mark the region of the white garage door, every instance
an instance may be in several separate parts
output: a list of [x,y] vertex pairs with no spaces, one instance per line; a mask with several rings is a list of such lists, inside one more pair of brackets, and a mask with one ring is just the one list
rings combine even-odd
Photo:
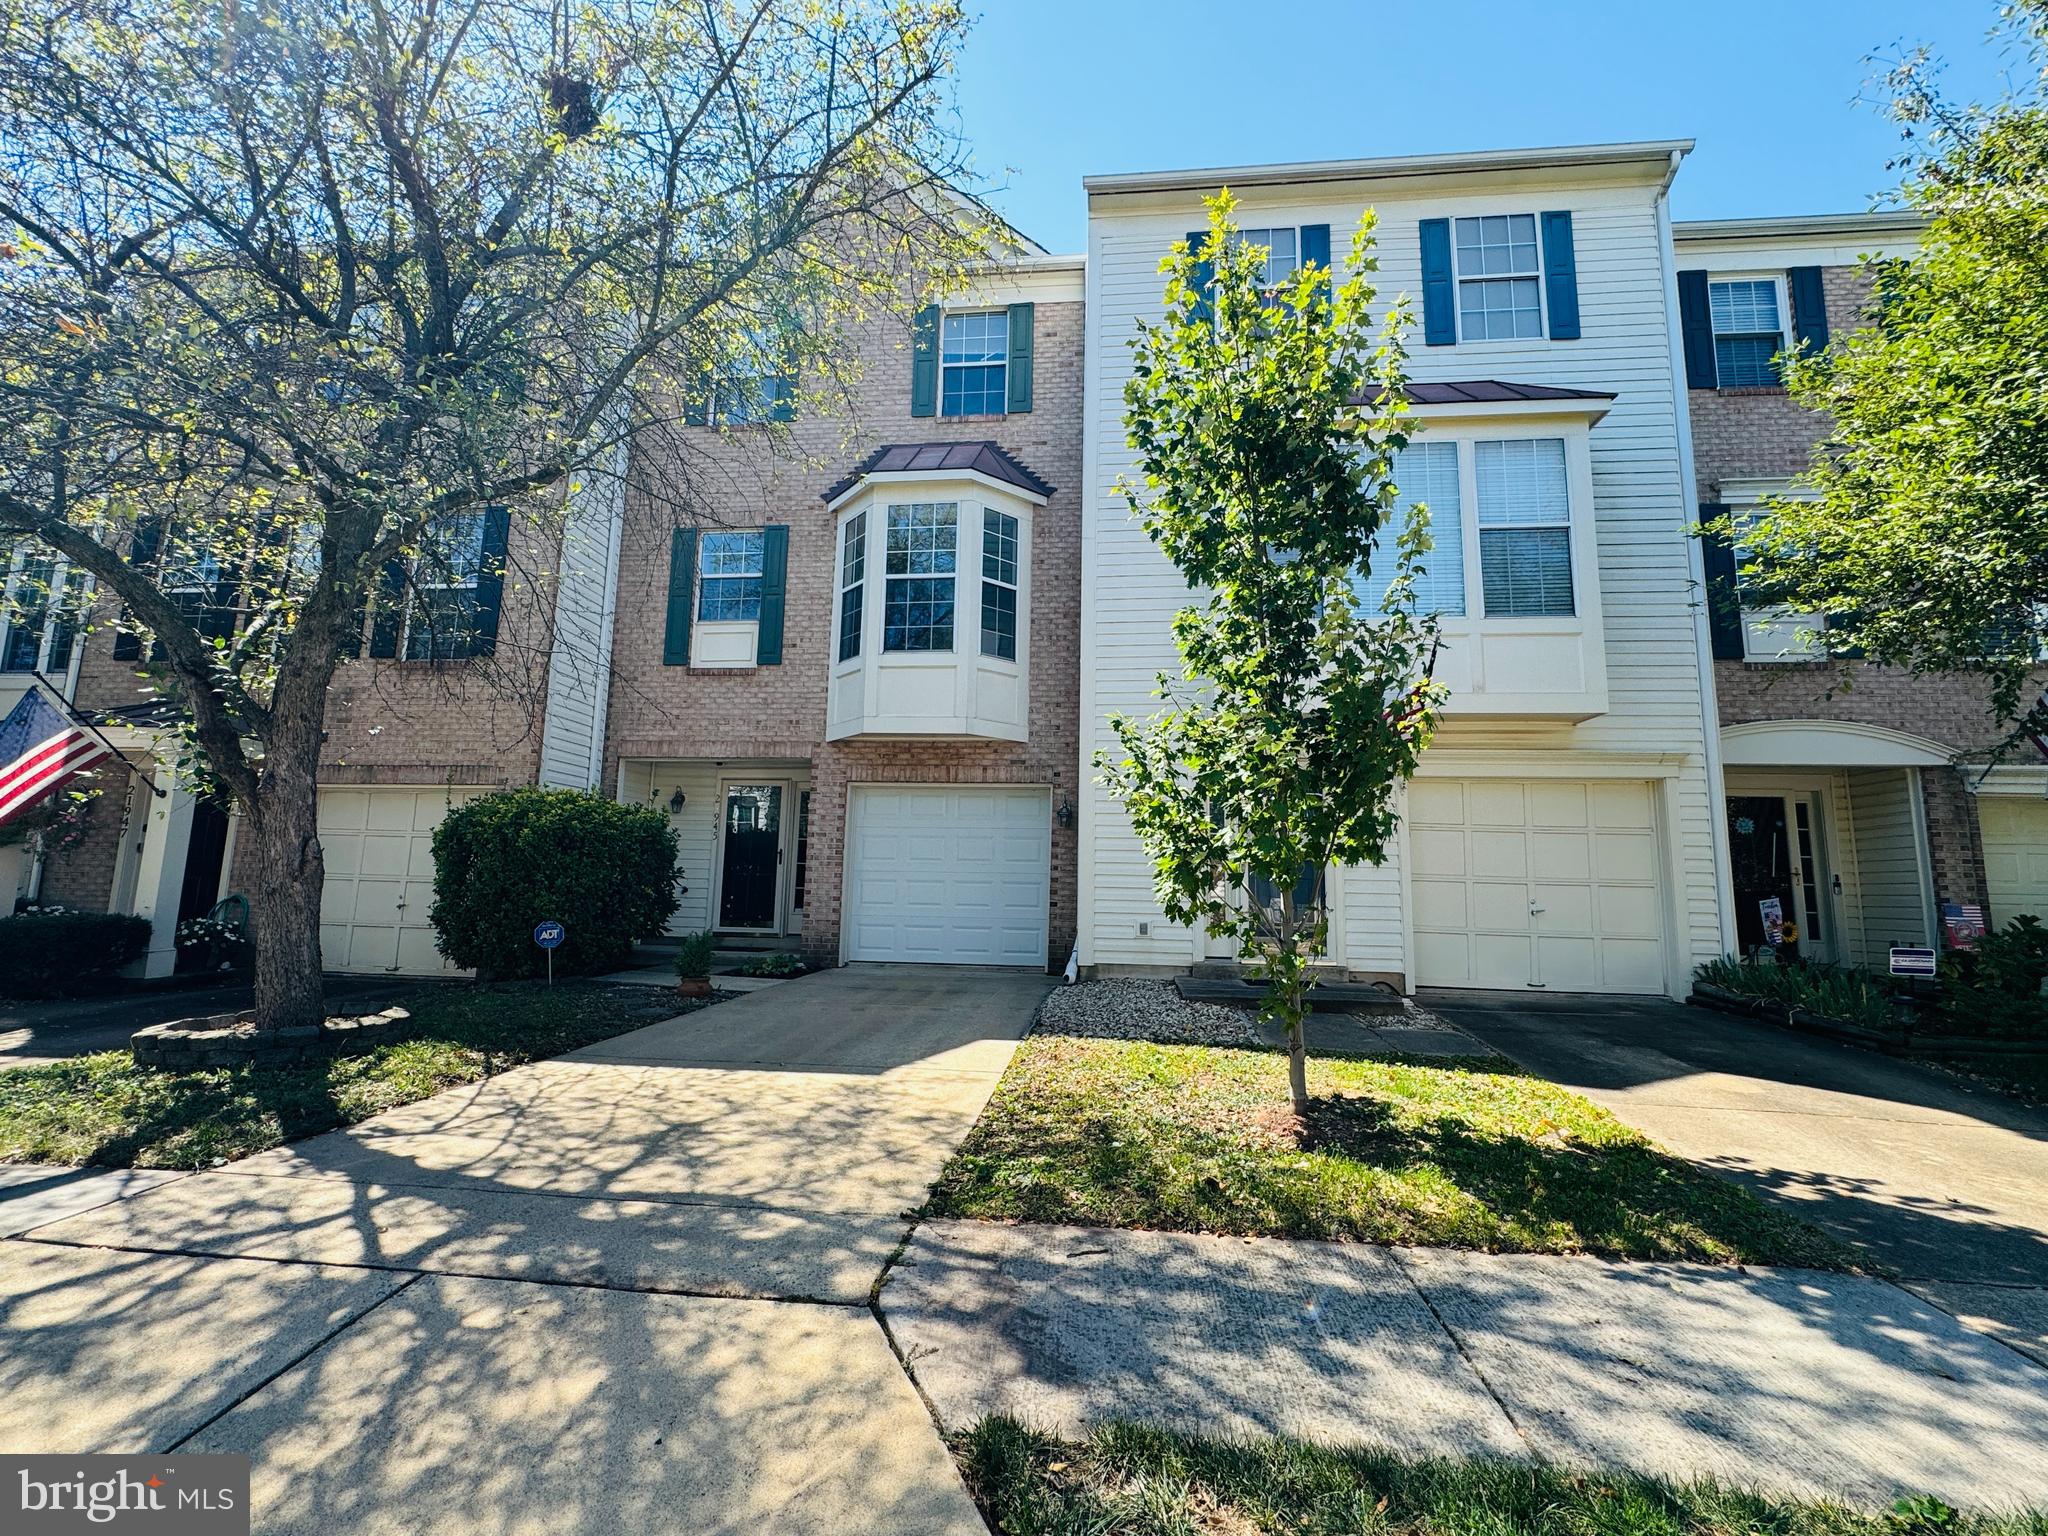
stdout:
[[2048,803],[2022,796],[1981,796],[1977,802],[1992,923],[2002,927],[2017,915],[2030,914],[2048,921]]
[[1647,783],[1417,779],[1410,785],[1408,829],[1418,985],[1659,994],[1666,989],[1662,885],[1652,786]]
[[1042,788],[854,786],[849,809],[846,951],[849,960],[1041,967],[1046,963],[1050,849],[1049,792]]
[[318,803],[318,826],[325,862],[321,932],[323,964],[334,971],[432,976],[460,974],[439,952],[429,918],[433,897],[432,832],[450,807],[483,792],[474,788],[322,788]]

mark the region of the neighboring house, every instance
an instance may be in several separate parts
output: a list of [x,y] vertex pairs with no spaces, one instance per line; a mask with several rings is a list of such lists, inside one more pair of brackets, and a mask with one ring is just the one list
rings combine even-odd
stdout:
[[[1079,620],[1082,262],[1038,253],[983,276],[968,293],[920,313],[913,331],[879,318],[852,337],[862,368],[846,413],[812,419],[799,392],[773,390],[766,411],[788,422],[780,443],[754,422],[763,411],[750,390],[736,412],[714,397],[675,466],[637,461],[629,485],[608,713],[605,787],[622,799],[664,807],[680,835],[679,905],[671,932],[714,928],[831,962],[873,960],[1060,966],[1071,948],[1075,916],[1074,805],[1079,797],[1076,686]],[[689,506],[679,514],[654,505],[645,485],[687,484]]]
[[[1810,615],[1741,604],[1736,575],[1739,549],[1710,540],[1707,564],[1730,856],[1732,919],[1743,953],[1764,942],[1763,909],[1771,901],[1797,926],[1797,948],[1808,959],[1886,967],[1890,946],[1939,944],[1943,905],[1986,907],[1994,924],[2023,912],[2048,915],[2048,773],[2038,763],[1983,769],[1987,749],[2000,738],[1982,685],[1828,657]],[[1791,494],[1827,432],[1826,420],[1795,405],[1779,383],[1775,356],[1798,345],[1823,346],[1870,321],[1871,283],[1862,256],[1910,256],[1923,224],[1909,213],[1683,222],[1674,229],[1699,502],[1706,520],[1729,514],[1739,529],[1768,497]]]
[[[1727,948],[1719,899],[1721,811],[1692,495],[1666,192],[1690,143],[1668,142],[1091,178],[1081,672],[1084,753],[1115,748],[1106,716],[1154,709],[1155,676],[1176,663],[1168,622],[1189,592],[1112,488],[1128,464],[1122,398],[1135,322],[1162,314],[1161,258],[1207,223],[1201,197],[1228,185],[1246,238],[1269,247],[1276,278],[1305,257],[1343,259],[1362,211],[1377,208],[1381,294],[1408,294],[1416,312],[1409,357],[1419,434],[1396,468],[1402,496],[1429,502],[1437,537],[1424,599],[1444,615],[1440,675],[1451,691],[1442,729],[1407,793],[1399,842],[1385,866],[1332,872],[1329,966],[1399,985],[1684,995],[1693,965]],[[1093,973],[1168,972],[1232,960],[1225,944],[1167,921],[1153,893],[1152,869],[1119,806],[1091,782],[1080,803],[1079,963]]]

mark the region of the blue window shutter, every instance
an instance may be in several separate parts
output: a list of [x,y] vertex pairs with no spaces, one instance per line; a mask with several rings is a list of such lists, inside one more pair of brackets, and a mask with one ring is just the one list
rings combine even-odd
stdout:
[[757,632],[757,665],[779,665],[782,660],[786,583],[786,568],[789,531],[787,525],[769,525],[763,528],[763,567],[761,599]]
[[485,510],[477,587],[477,604],[467,653],[474,656],[493,655],[498,633],[509,544],[509,510],[495,505]]
[[693,529],[675,529],[672,533],[671,561],[668,584],[663,664],[671,666],[687,665],[689,661],[689,644],[697,532]]
[[[1202,259],[1197,261],[1193,278],[1198,296],[1189,318],[1198,323],[1211,323],[1214,312],[1210,292],[1214,279],[1214,265],[1212,261]],[[1199,254],[1209,238],[1209,231],[1205,229],[1188,232],[1186,238],[1190,251]]]
[[786,372],[776,376],[768,381],[767,388],[769,399],[769,419],[778,422],[789,422],[795,419],[796,378],[792,372]]
[[1330,225],[1326,224],[1301,225],[1298,232],[1298,249],[1301,262],[1305,265],[1311,263],[1327,269],[1331,267]]
[[1816,266],[1788,268],[1787,279],[1795,337],[1801,352],[1816,352],[1825,349],[1830,339],[1821,267]]
[[1708,275],[1703,269],[1677,272],[1680,319],[1687,385],[1691,389],[1714,389],[1718,387],[1713,330],[1709,300]]
[[407,572],[404,560],[394,559],[385,563],[377,588],[375,615],[372,627],[369,653],[372,658],[395,659],[398,653],[399,632],[407,585]]
[[1572,217],[1570,211],[1544,211],[1540,216],[1550,340],[1578,340],[1581,332]]
[[911,416],[930,417],[936,415],[937,407],[939,363],[938,338],[940,311],[934,304],[919,310],[914,320],[911,392]]
[[1456,341],[1455,301],[1449,219],[1440,218],[1419,221],[1425,342],[1429,346],[1453,345]]
[[1029,413],[1033,407],[1033,375],[1035,306],[1028,302],[1008,305],[1007,412],[1013,414]]
[[[157,558],[164,530],[164,521],[158,517],[136,523],[132,539],[128,563],[137,567],[147,566]],[[114,636],[111,653],[114,659],[128,661],[140,660],[141,655],[140,636],[132,631],[120,631]]]
[[1743,630],[1737,582],[1737,568],[1732,546],[1726,532],[1710,526],[1728,517],[1728,506],[1704,502],[1699,508],[1703,560],[1711,654],[1715,660],[1743,660],[1745,656]]

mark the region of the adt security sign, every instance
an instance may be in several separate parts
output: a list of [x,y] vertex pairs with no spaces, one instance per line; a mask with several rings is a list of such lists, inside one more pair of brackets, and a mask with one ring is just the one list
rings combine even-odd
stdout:
[[552,986],[552,951],[561,945],[566,937],[566,928],[560,921],[546,920],[536,925],[533,931],[533,941],[546,952],[548,981]]

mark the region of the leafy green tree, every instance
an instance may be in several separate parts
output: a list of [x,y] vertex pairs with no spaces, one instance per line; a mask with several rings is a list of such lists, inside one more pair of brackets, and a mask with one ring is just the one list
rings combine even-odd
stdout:
[[1821,354],[1789,360],[1786,375],[1793,399],[1832,418],[1833,430],[1805,478],[1814,499],[1779,499],[1753,529],[1745,530],[1744,598],[1826,615],[1828,646],[1920,672],[1987,675],[1999,717],[2020,728],[2048,729],[2028,687],[2048,611],[2048,253],[2048,4],[2031,0],[2004,8],[2010,39],[2027,66],[2019,92],[1990,107],[1958,107],[1942,99],[1924,51],[1898,60],[1886,76],[1894,112],[1908,134],[1902,202],[1929,220],[1921,248],[1911,259],[1868,262],[1874,293],[1872,320]]
[[[795,377],[820,391],[844,376],[835,326],[916,302],[915,285],[981,249],[982,215],[949,188],[959,160],[944,85],[964,23],[952,0],[502,0],[459,6],[429,0],[0,0],[0,533],[37,541],[98,587],[99,609],[139,635],[144,665],[187,711],[191,766],[241,807],[250,854],[236,869],[252,896],[256,1016],[268,1028],[321,1018],[316,780],[329,683],[380,622],[433,623],[427,587],[465,552],[486,508],[513,508],[520,533],[494,575],[506,590],[543,591],[578,479],[688,416],[705,394]],[[633,458],[687,500],[691,436],[679,432]]]
[[[1438,635],[1434,616],[1416,611],[1414,584],[1431,544],[1425,507],[1415,506],[1389,547],[1382,533],[1394,505],[1393,456],[1407,440],[1403,335],[1409,316],[1397,303],[1374,325],[1372,214],[1355,234],[1346,281],[1311,263],[1276,285],[1267,283],[1267,251],[1238,239],[1228,192],[1210,202],[1210,231],[1200,251],[1179,244],[1164,264],[1166,319],[1140,326],[1124,399],[1137,474],[1119,486],[1148,533],[1197,595],[1172,621],[1183,670],[1159,680],[1165,709],[1147,719],[1112,717],[1123,755],[1101,754],[1098,765],[1156,866],[1156,894],[1173,920],[1235,939],[1246,965],[1267,983],[1261,1011],[1286,1029],[1294,1110],[1308,1111],[1304,1018],[1328,927],[1323,874],[1332,865],[1381,862],[1397,824],[1396,797],[1433,733],[1441,692],[1430,674]],[[1392,567],[1381,592],[1373,568]]]

